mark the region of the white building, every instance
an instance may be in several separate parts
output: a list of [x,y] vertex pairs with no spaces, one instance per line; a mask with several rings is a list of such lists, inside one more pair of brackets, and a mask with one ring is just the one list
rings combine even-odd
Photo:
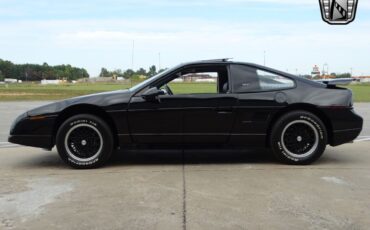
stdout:
[[64,82],[61,80],[48,80],[44,79],[42,80],[41,81],[42,86],[43,85],[52,84],[60,84]]
[[4,81],[6,83],[16,83],[19,81],[17,79],[9,78],[5,78]]

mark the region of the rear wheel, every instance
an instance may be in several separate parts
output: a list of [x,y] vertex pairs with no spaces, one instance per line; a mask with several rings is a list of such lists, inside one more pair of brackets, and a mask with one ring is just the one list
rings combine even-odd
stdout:
[[277,159],[286,163],[293,164],[308,164],[313,162],[321,156],[325,150],[327,142],[327,132],[324,124],[317,116],[309,112],[303,111],[294,111],[284,115],[276,121],[272,130],[270,144],[273,152]]
[[72,117],[65,121],[59,128],[56,138],[56,144],[59,154],[64,161],[73,167],[82,169],[85,168],[93,168],[98,167],[105,163],[110,157],[113,150],[113,139],[111,131],[108,125],[101,118],[88,114],[80,114]]

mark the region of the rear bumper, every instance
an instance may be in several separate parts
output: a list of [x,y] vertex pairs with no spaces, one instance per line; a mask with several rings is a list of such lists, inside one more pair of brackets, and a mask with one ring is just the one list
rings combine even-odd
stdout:
[[15,144],[25,145],[27,146],[43,148],[47,149],[51,149],[53,146],[53,139],[51,135],[11,135],[8,137],[8,141]]
[[362,129],[363,128],[358,128],[358,129],[340,130],[333,131],[332,139],[330,144],[331,146],[335,146],[350,142],[357,138],[360,133]]
[[330,136],[329,134],[329,143],[331,146],[335,146],[351,142],[356,139],[362,130],[363,124],[363,119],[352,109],[326,109],[324,111],[329,119],[331,123],[332,131]]

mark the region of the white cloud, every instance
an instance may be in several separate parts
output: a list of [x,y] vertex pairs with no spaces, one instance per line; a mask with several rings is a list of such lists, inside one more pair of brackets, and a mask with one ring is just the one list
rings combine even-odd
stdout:
[[103,65],[111,69],[118,68],[131,68],[131,56],[132,40],[135,40],[135,67],[145,67],[157,63],[158,51],[162,54],[162,66],[171,66],[180,62],[200,59],[226,57],[233,57],[239,60],[263,63],[263,51],[267,50],[267,64],[273,67],[294,72],[296,68],[303,73],[309,72],[311,67],[316,64],[321,65],[327,61],[333,71],[344,72],[349,70],[350,66],[354,68],[355,73],[370,73],[367,61],[367,56],[370,51],[370,30],[370,22],[356,22],[349,26],[339,27],[328,26],[320,20],[311,23],[287,22],[244,22],[217,21],[184,18],[168,20],[164,19],[112,20],[65,20],[0,22],[2,33],[0,40],[0,52],[3,58],[19,62],[36,62],[41,63],[46,61],[50,64],[68,63],[85,67],[95,76]]

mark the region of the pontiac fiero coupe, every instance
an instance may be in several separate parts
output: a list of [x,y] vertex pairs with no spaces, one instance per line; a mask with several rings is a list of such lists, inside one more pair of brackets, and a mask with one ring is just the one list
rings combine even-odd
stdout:
[[55,102],[29,111],[16,118],[10,130],[9,142],[51,150],[55,144],[60,156],[66,163],[76,168],[91,168],[100,166],[108,160],[114,150],[132,146],[162,146],[180,148],[202,146],[211,146],[268,147],[279,161],[291,164],[308,164],[318,159],[324,151],[327,145],[335,146],[353,141],[361,132],[363,120],[353,111],[352,94],[350,90],[331,84],[322,84],[263,66],[220,59],[182,64],[167,70],[129,89],[95,94]]

